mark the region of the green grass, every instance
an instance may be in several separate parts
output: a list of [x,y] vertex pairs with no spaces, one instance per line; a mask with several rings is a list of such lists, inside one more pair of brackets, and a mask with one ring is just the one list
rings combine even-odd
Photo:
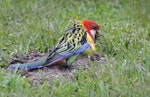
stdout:
[[[36,97],[44,97],[54,96],[57,97],[62,96],[73,97],[77,96],[78,97],[90,96],[91,97],[112,97],[116,96],[131,97],[129,96],[138,97],[146,97],[150,96],[150,12],[149,14],[150,6],[150,0],[90,0],[82,0],[84,1],[76,0],[21,0],[1,0],[0,3],[0,64],[1,68],[0,73],[0,93],[1,97]],[[75,19],[89,19],[95,21],[100,24],[101,28],[102,36],[98,43],[97,47],[98,51],[101,55],[104,55],[107,60],[115,60],[117,66],[113,66],[108,62],[104,64],[99,64],[95,63],[90,71],[80,71],[74,74],[79,77],[78,80],[75,79],[71,81],[61,81],[61,78],[57,80],[52,80],[50,87],[47,85],[47,81],[45,80],[44,84],[40,84],[35,87],[28,82],[27,78],[24,78],[17,74],[6,73],[4,68],[7,64],[7,60],[15,53],[23,54],[24,55],[28,53],[33,50],[37,50],[43,52],[45,52],[56,44],[58,37],[68,28],[71,23],[69,21]],[[102,70],[97,70],[97,65],[101,66]]]

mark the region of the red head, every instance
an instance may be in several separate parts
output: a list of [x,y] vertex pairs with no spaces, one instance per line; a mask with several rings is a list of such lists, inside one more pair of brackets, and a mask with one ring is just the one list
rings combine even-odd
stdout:
[[97,23],[90,20],[82,20],[83,27],[86,29],[87,33],[91,36],[94,41],[95,41],[95,39],[99,37],[100,27]]

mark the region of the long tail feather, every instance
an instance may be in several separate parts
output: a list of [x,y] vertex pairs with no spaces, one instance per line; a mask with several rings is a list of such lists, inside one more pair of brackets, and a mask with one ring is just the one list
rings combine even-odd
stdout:
[[29,63],[21,64],[12,65],[7,68],[15,69],[19,69],[28,70],[42,68],[43,67],[43,63],[44,65],[45,63],[47,59],[48,58],[43,58],[43,59],[33,62]]

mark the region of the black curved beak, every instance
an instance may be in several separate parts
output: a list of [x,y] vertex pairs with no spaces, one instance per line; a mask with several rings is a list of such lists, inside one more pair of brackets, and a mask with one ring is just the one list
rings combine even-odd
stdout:
[[100,30],[97,30],[96,33],[95,37],[95,41],[98,40],[100,40],[100,36],[103,36],[100,34]]

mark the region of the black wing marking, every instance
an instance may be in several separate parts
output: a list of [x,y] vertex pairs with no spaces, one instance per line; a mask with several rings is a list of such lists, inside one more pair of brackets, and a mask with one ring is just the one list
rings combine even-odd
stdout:
[[82,26],[78,26],[78,28],[75,24],[75,26],[67,30],[65,34],[61,37],[56,45],[50,53],[47,59],[47,62],[49,65],[56,62],[60,60],[69,58],[71,56],[66,56],[62,54],[65,54],[67,52],[73,51],[78,49],[83,45],[84,45],[85,42],[86,44],[86,33],[84,29],[83,30]]

